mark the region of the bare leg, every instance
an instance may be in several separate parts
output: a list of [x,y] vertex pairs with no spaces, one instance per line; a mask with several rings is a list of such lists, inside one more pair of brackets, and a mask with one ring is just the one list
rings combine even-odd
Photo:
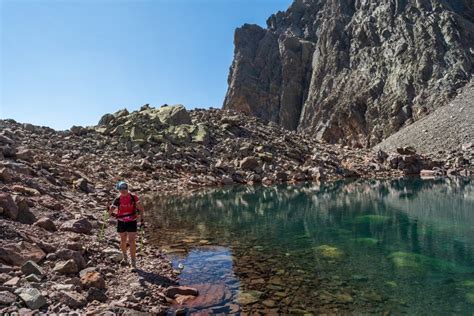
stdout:
[[134,262],[136,257],[136,237],[137,233],[135,232],[129,232],[128,235],[128,239],[130,246],[130,253],[132,262]]
[[123,256],[123,257],[126,261],[128,257],[127,254],[127,234],[125,231],[124,233],[120,233],[120,246]]

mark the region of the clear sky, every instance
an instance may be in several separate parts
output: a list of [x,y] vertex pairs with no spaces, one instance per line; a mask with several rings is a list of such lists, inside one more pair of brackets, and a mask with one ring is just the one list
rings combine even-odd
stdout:
[[221,107],[226,92],[228,71],[233,57],[233,36],[235,28],[245,23],[253,23],[265,26],[266,19],[272,14],[289,7],[292,0],[55,0],[0,0],[1,23],[0,118],[12,118],[18,121],[53,127],[57,129],[66,129],[74,125],[95,125],[103,114],[113,112],[125,107],[134,111],[147,102],[155,107],[165,103],[171,104],[182,103],[189,109],[194,108]]

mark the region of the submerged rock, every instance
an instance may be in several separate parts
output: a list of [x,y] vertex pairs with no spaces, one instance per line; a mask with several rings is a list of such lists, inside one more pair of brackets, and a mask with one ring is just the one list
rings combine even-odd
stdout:
[[339,249],[335,247],[327,245],[322,245],[314,248],[317,254],[321,256],[325,259],[334,260],[339,260],[343,257],[344,253]]
[[239,292],[237,296],[237,303],[246,306],[244,305],[249,305],[254,304],[260,301],[260,299],[263,293],[259,291],[254,290],[252,291]]

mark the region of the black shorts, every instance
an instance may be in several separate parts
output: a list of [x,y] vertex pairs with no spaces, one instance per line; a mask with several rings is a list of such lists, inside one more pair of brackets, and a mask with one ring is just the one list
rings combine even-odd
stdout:
[[137,221],[132,221],[126,222],[118,220],[117,223],[117,232],[121,233],[126,232],[137,232]]

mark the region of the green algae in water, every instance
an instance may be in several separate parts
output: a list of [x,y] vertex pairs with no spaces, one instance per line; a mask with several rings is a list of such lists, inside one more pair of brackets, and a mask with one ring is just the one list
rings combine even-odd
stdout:
[[379,240],[375,238],[361,237],[362,238],[357,238],[353,239],[354,242],[358,244],[363,246],[367,246],[372,247],[377,245],[378,243],[379,245]]
[[370,214],[372,215],[366,215],[358,216],[354,219],[354,223],[357,224],[365,224],[380,225],[385,223],[390,220],[390,216]]
[[327,245],[320,245],[322,246],[315,247],[314,250],[325,259],[334,260],[338,260],[342,258],[344,254],[343,252],[336,247],[334,247]]
[[471,293],[467,293],[466,296],[466,300],[469,304],[473,304],[474,306],[474,292],[469,292]]
[[474,287],[474,280],[464,280],[466,281],[462,281],[460,285],[464,287]]
[[459,266],[453,263],[419,254],[398,251],[390,254],[389,257],[397,268],[410,270],[422,273],[428,272],[432,270],[439,272],[456,273],[467,273],[471,271],[471,269],[464,267]]

